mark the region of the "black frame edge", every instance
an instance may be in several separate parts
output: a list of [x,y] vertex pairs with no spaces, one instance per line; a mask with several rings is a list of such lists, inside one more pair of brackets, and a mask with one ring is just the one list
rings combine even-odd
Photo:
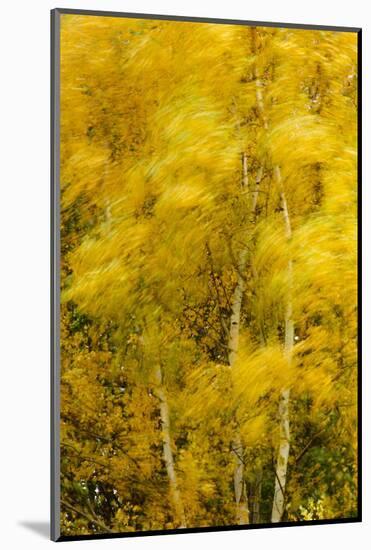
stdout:
[[355,27],[307,24],[277,22],[257,21],[217,18],[213,18],[193,16],[181,16],[158,14],[150,14],[126,12],[120,12],[100,10],[89,10],[69,8],[54,8],[59,14],[82,15],[86,15],[106,17],[113,17],[162,20],[206,23],[219,24],[225,24],[246,26],[256,26],[280,28],[285,28],[315,30],[324,30],[342,32],[357,32],[362,29]]
[[50,313],[51,317],[50,338],[50,352],[51,356],[50,369],[50,383],[51,405],[50,415],[51,431],[51,446],[50,450],[51,458],[50,470],[51,486],[50,499],[51,503],[50,512],[50,538],[54,541],[60,540],[60,441],[59,433],[60,401],[59,391],[60,385],[59,377],[60,373],[59,364],[59,324],[60,320],[59,307],[59,264],[60,260],[59,223],[60,218],[59,205],[59,168],[60,164],[59,153],[59,103],[60,83],[59,79],[60,57],[60,18],[59,9],[51,10],[51,91],[50,112],[51,122],[50,126],[51,168],[50,190],[51,212],[50,225],[51,233],[50,237],[51,255],[51,304]]
[[83,535],[61,536],[57,542],[65,542],[83,540],[92,540],[141,537],[164,535],[185,534],[238,531],[244,531],[266,529],[305,527],[316,525],[331,525],[338,524],[359,523],[362,521],[358,516],[353,518],[342,518],[330,520],[315,520],[303,521],[299,523],[288,522],[255,524],[247,525],[231,525],[181,529],[159,530],[136,532],[111,533],[103,534]]
[[[51,411],[51,509],[50,520],[51,524],[50,537],[54,542],[122,538],[195,533],[220,532],[274,528],[357,523],[362,523],[362,336],[362,28],[306,24],[282,23],[227,19],[117,12],[112,11],[84,10],[64,8],[56,8],[51,11],[51,168]],[[59,194],[60,190],[59,173],[60,164],[59,149],[60,83],[60,18],[63,14],[162,20],[236,25],[315,30],[324,30],[340,32],[352,32],[357,34],[357,77],[358,81],[357,92],[358,97],[357,128],[357,258],[358,270],[357,277],[358,333],[358,394],[357,399],[358,421],[358,512],[356,517],[292,522],[269,523],[250,525],[232,525],[179,529],[64,536],[60,534],[60,456],[59,452],[60,384],[59,378],[60,372],[59,362],[60,358],[59,342],[60,328],[59,308],[60,304],[59,271],[60,253],[60,213]]]
[[358,317],[357,321],[358,341],[358,392],[357,399],[358,421],[358,436],[357,440],[358,444],[358,518],[362,521],[363,492],[362,481],[362,436],[363,431],[362,418],[362,405],[363,401],[362,396],[362,321],[362,215],[362,134],[362,28],[357,31],[357,98],[357,221],[357,289],[357,307]]

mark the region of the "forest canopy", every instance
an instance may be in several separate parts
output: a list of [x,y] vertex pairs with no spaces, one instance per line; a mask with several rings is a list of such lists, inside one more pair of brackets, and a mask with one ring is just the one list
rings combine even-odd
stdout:
[[65,14],[61,16],[60,180],[61,194],[61,518],[61,533],[65,536],[358,517],[357,421],[357,33]]

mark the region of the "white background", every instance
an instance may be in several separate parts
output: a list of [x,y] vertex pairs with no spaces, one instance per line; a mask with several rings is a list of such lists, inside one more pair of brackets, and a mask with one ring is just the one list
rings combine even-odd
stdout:
[[[0,464],[0,545],[7,550],[19,548],[38,549],[53,545],[48,539],[49,497],[49,76],[49,9],[58,7],[228,18],[266,21],[323,24],[363,27],[364,83],[364,151],[370,148],[370,123],[368,119],[368,100],[371,96],[369,54],[371,47],[368,27],[371,21],[366,0],[311,0],[306,2],[295,0],[172,0],[131,0],[81,0],[77,2],[61,0],[60,4],[47,0],[6,0],[1,7],[0,48],[0,135],[1,139],[0,186],[0,342]],[[207,546],[217,549],[234,546],[264,549],[326,549],[329,545],[339,550],[353,547],[361,550],[370,547],[367,538],[371,540],[370,515],[370,404],[365,401],[363,414],[364,424],[364,523],[236,532],[166,536],[68,543],[80,548],[124,547],[131,550],[185,548],[191,544],[195,550]],[[370,281],[370,255],[366,248],[370,238],[370,199],[368,154],[364,153],[364,281]],[[370,337],[367,333],[370,322],[370,291],[366,284],[363,290],[364,314],[364,389],[370,388],[367,360],[370,355]]]

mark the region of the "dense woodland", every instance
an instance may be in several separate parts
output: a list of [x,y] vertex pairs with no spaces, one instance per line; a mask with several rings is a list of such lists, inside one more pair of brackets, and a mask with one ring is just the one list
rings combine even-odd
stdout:
[[357,41],[356,33],[69,15],[62,15],[61,30],[61,465],[61,529],[63,535],[139,531],[355,517],[357,513]]

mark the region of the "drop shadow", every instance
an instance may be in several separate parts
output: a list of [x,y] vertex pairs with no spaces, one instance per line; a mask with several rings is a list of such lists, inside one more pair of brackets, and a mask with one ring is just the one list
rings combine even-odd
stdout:
[[49,539],[50,537],[50,526],[49,522],[35,521],[21,521],[17,524],[39,535],[40,537]]

